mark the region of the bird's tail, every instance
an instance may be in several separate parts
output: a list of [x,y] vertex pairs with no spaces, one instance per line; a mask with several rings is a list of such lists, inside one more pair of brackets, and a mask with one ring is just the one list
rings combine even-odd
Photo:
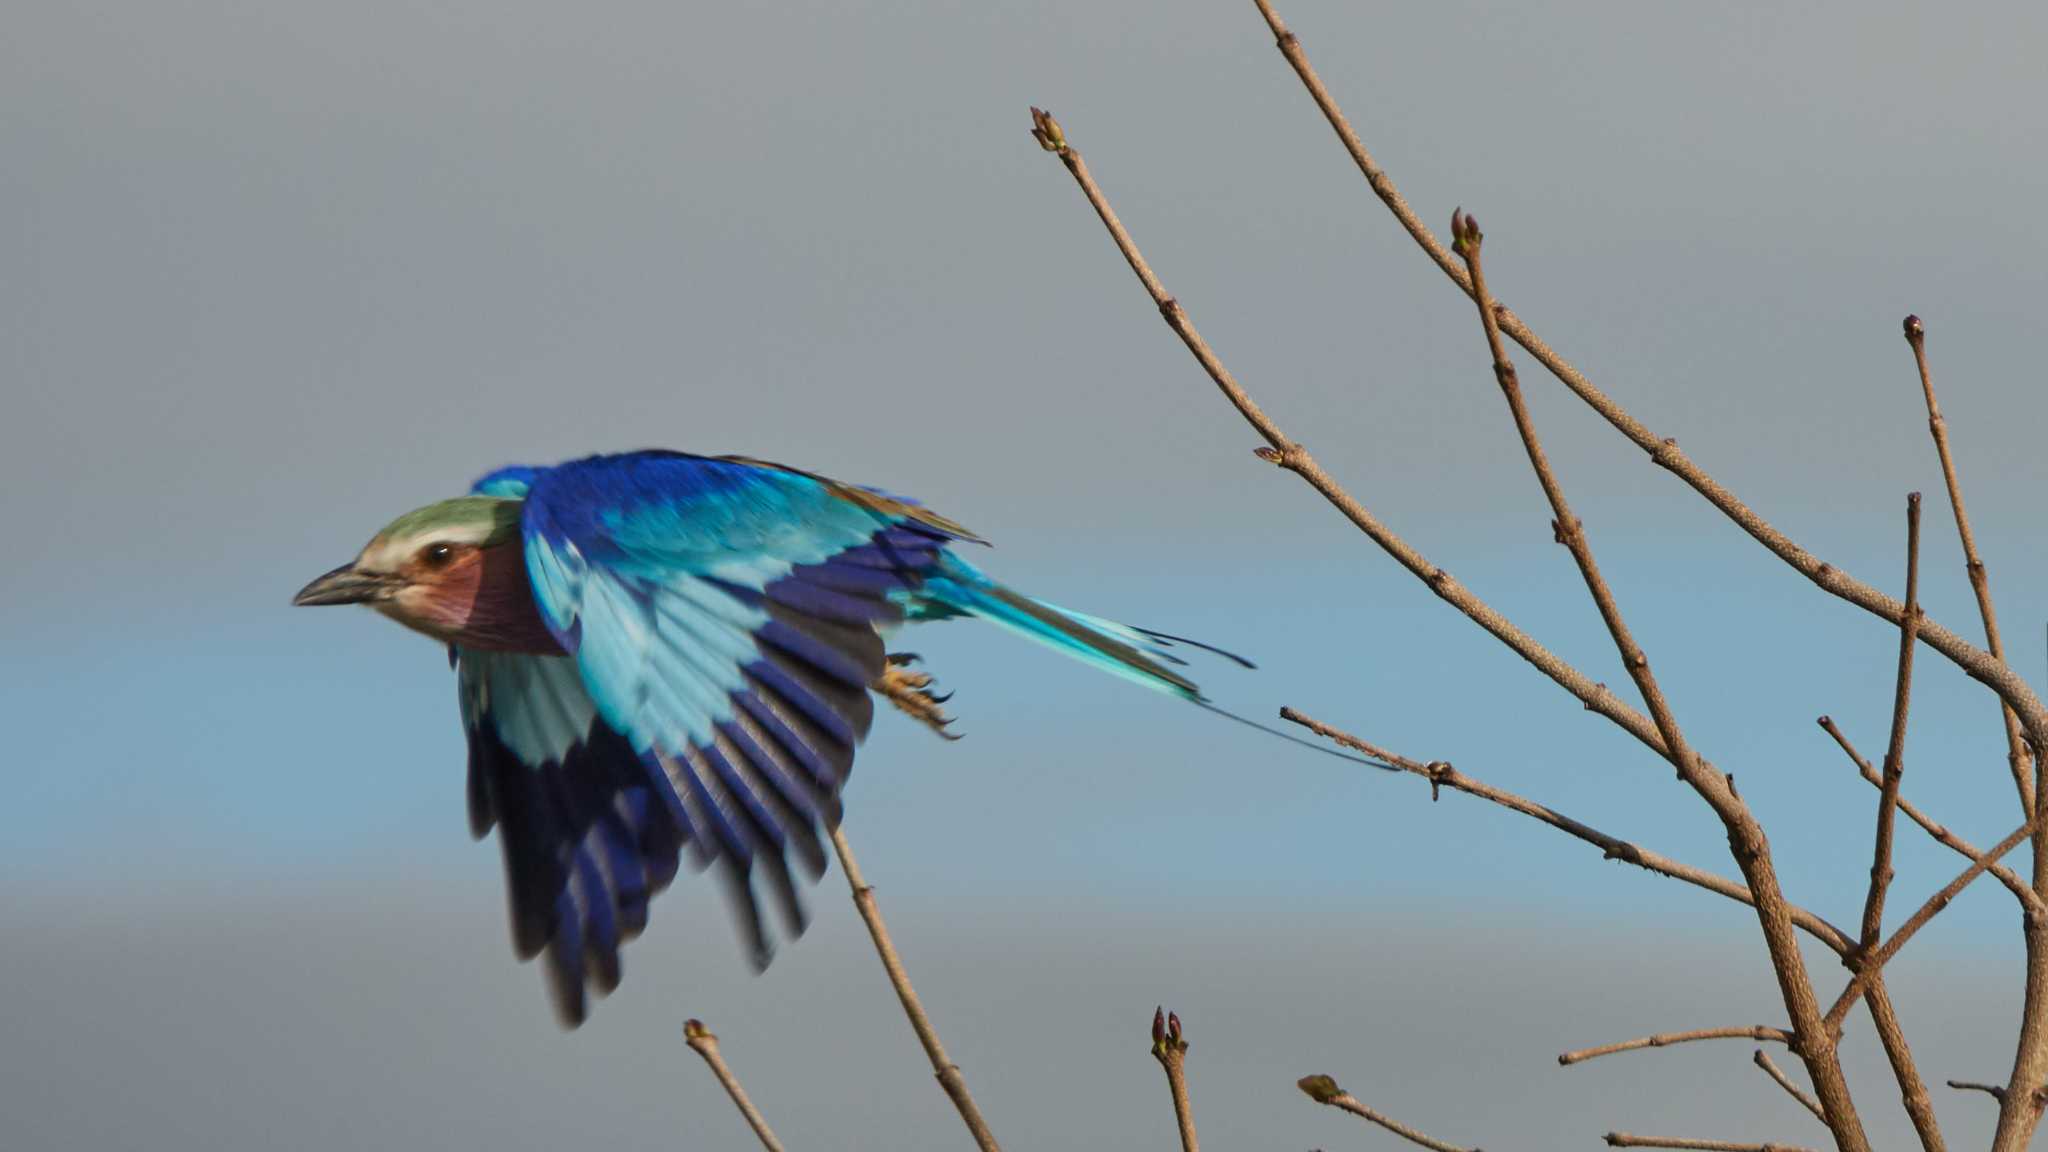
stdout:
[[1213,713],[1314,752],[1391,771],[1390,765],[1330,748],[1213,704],[1180,669],[1188,664],[1174,650],[1190,648],[1220,656],[1248,670],[1256,666],[1248,659],[1211,645],[1062,608],[1004,587],[956,556],[947,555],[906,605],[910,620],[936,620],[969,616],[985,619],[1113,675],[1189,701]]
[[1203,644],[1062,608],[1017,592],[998,583],[958,557],[947,556],[937,573],[927,578],[908,607],[911,620],[932,620],[966,616],[982,618],[1113,675],[1198,703],[1207,703],[1198,686],[1179,670],[1187,663],[1172,651],[1178,646],[1198,648],[1219,655],[1248,668],[1253,665],[1242,657]]

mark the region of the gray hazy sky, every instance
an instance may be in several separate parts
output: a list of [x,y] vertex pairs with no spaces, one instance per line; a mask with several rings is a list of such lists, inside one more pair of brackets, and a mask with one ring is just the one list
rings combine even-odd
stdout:
[[[641,446],[749,452],[918,495],[1000,543],[986,567],[1038,594],[1250,652],[1262,672],[1210,671],[1217,697],[1255,712],[1291,702],[1425,758],[1438,757],[1691,860],[1723,866],[1723,837],[1658,767],[1428,596],[1290,479],[1250,460],[1254,440],[1163,327],[1064,172],[1026,136],[1029,103],[1055,110],[1171,289],[1265,406],[1396,527],[1589,673],[1623,682],[1519,455],[1467,306],[1373,201],[1245,2],[1072,4],[26,4],[0,37],[0,535],[0,699],[13,797],[0,816],[0,1146],[11,1148],[745,1147],[745,1130],[679,1040],[684,1015],[705,1016],[792,1148],[954,1149],[962,1143],[833,876],[816,896],[817,926],[763,977],[748,976],[713,894],[687,879],[660,902],[618,994],[567,1036],[505,944],[496,850],[462,836],[460,738],[445,667],[430,647],[366,617],[285,609],[288,594],[395,515],[504,462]],[[884,719],[849,796],[849,827],[942,1032],[1009,1147],[1168,1147],[1173,1134],[1144,1027],[1161,1000],[1189,1021],[1198,1113],[1213,1147],[1383,1147],[1388,1140],[1301,1099],[1291,1081],[1316,1070],[1444,1138],[1499,1147],[1588,1145],[1608,1127],[1814,1142],[1822,1135],[1729,1045],[1557,1070],[1557,1050],[1659,1029],[1779,1017],[1747,914],[1613,867],[1523,821],[1284,749],[976,631],[935,630],[927,644],[971,739],[950,747]],[[2030,378],[2048,251],[2037,8],[1368,5],[1291,0],[1283,10],[1380,160],[1433,227],[1460,203],[1484,219],[1494,288],[1599,382],[1823,556],[1895,587],[1903,492],[1929,491],[1926,603],[1959,629],[1972,615],[1898,319],[1921,312],[2019,668],[2039,675],[2043,391]],[[1794,895],[1846,923],[1861,892],[1871,802],[1811,723],[1831,711],[1873,755],[1881,747],[1894,640],[1866,617],[1811,592],[1532,369],[1531,404],[1605,562],[1693,733],[1767,820]],[[1974,891],[1901,960],[1895,985],[1928,1077],[2003,1078],[2019,976],[2008,900]],[[1981,843],[2015,823],[1991,701],[1927,658],[1908,786]],[[1865,1027],[1849,1049],[1868,1120],[1888,1145],[1909,1137]],[[1955,865],[1909,836],[1897,905],[1912,906]],[[1938,1099],[1955,1145],[1989,1131],[1981,1098]]]

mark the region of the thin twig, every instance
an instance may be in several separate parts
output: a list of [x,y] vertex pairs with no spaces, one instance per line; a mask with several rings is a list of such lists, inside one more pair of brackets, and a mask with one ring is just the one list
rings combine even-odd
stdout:
[[717,1039],[699,1020],[690,1019],[685,1022],[684,1029],[687,1044],[699,1054],[726,1091],[767,1152],[783,1152],[783,1146],[722,1058]]
[[1913,491],[1907,498],[1908,535],[1905,610],[1900,637],[1891,726],[1885,761],[1876,824],[1875,845],[1858,947],[1866,952],[1878,945],[1886,893],[1893,876],[1892,859],[1895,818],[1903,772],[1903,751],[1911,696],[1913,664],[1919,619],[1918,584],[1921,494]]
[[1610,1147],[1628,1147],[1699,1150],[1703,1152],[1815,1152],[1810,1148],[1773,1142],[1750,1143],[1662,1136],[1640,1136],[1625,1132],[1610,1132],[1603,1137]]
[[1764,1025],[1730,1026],[1655,1034],[1626,1041],[1561,1053],[1557,1059],[1560,1066],[1569,1066],[1600,1057],[1624,1052],[1666,1047],[1684,1043],[1714,1039],[1746,1039],[1775,1042],[1789,1046],[1793,1038],[1789,1031]]
[[1177,1014],[1169,1014],[1161,1007],[1156,1010],[1152,1025],[1152,1053],[1166,1073],[1176,1117],[1183,1152],[1200,1152],[1185,1076],[1185,1059],[1188,1049]]
[[1955,1090],[1984,1092],[2002,1104],[2007,1096],[2006,1089],[2002,1086],[1982,1083],[1963,1081],[1951,1079],[1946,1081],[1947,1086]]
[[1381,1127],[1413,1143],[1436,1152],[1482,1152],[1477,1148],[1466,1148],[1433,1138],[1422,1132],[1384,1115],[1365,1105],[1340,1087],[1328,1075],[1311,1075],[1298,1081],[1297,1086],[1315,1102],[1346,1111]]
[[[1921,810],[1901,795],[1898,809],[1941,844],[1967,859],[1974,860],[1984,855],[1979,848]],[[1876,787],[1882,787],[1882,776],[1856,749],[1832,718],[1824,715],[1817,722],[1838,744],[1867,782]],[[2023,904],[2039,915],[2048,916],[2048,907],[2013,869],[2003,864],[1996,864],[1989,871]]]
[[1755,898],[1757,917],[1797,1042],[1792,1047],[1805,1065],[1832,1132],[1843,1152],[1860,1152],[1869,1147],[1830,1033],[1818,1031],[1820,1010],[1762,827],[1723,775],[1706,764],[1689,747],[1647,657],[1627,625],[1611,589],[1599,569],[1581,521],[1576,517],[1548,460],[1522,394],[1516,370],[1507,355],[1493,301],[1488,290],[1482,256],[1484,236],[1476,220],[1459,212],[1453,214],[1454,249],[1466,265],[1472,296],[1481,318],[1495,375],[1537,479],[1551,507],[1556,539],[1569,550],[1627,671],[1635,683],[1666,747],[1666,757],[1680,776],[1720,818],[1727,832],[1730,849]]
[[2030,821],[2015,830],[1924,903],[1894,934],[1875,950],[1864,954],[1853,954],[1859,969],[1822,1021],[1830,1036],[1838,1033],[1849,1006],[1861,994],[1871,975],[1881,970],[1915,934],[1993,863],[2030,837],[2034,829],[2034,821]]
[[[2004,654],[1986,569],[1981,560],[1967,512],[1945,422],[1935,394],[1926,353],[1924,324],[1917,315],[1908,315],[1903,322],[1904,335],[1914,355],[1929,419],[1929,429],[1936,447],[1966,563],[1966,570],[1983,621],[1989,655],[2003,662]],[[2008,762],[2024,811],[2032,812],[2038,791],[2037,782],[2029,779],[2027,772],[2029,758],[2017,715],[2001,700],[2001,717],[2008,744]]]
[[1764,1049],[1759,1048],[1754,1051],[1753,1062],[1794,1099],[1824,1124],[1826,1120],[1820,1104],[1813,1096],[1795,1083],[1781,1070]]
[[894,947],[875,900],[872,887],[865,882],[841,827],[831,829],[831,840],[858,911],[867,928],[890,981],[919,1040],[928,1056],[938,1081],[955,1106],[981,1152],[999,1152],[999,1146],[980,1113],[958,1066],[950,1060],[918,997]]
[[[1591,827],[1546,806],[1464,774],[1445,761],[1421,762],[1381,747],[1319,721],[1290,707],[1282,708],[1280,718],[1299,725],[1339,745],[1361,753],[1430,782],[1433,792],[1445,788],[1483,799],[1546,824],[1600,849],[1604,858],[1625,862],[1752,906],[1754,895],[1741,883],[1677,861]],[[1809,910],[1794,906],[1791,914],[1796,925],[1839,954],[1846,952],[1855,942],[1846,932]]]

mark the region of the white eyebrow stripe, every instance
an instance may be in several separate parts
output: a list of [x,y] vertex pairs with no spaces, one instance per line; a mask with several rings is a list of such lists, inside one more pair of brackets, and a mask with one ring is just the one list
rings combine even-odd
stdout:
[[476,546],[484,544],[492,533],[489,525],[448,525],[434,529],[408,534],[402,537],[373,541],[365,549],[357,561],[357,566],[371,572],[394,572],[429,542]]

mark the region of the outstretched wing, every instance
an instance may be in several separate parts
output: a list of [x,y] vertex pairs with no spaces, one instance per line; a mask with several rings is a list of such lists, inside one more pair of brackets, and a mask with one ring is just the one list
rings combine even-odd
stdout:
[[620,982],[619,948],[645,928],[649,901],[676,875],[682,839],[630,746],[596,715],[573,658],[457,649],[459,699],[469,743],[468,801],[472,834],[480,838],[496,826],[502,844],[514,950],[523,961],[545,952],[551,992],[564,1024],[579,1025],[587,1012],[586,986],[606,994]]
[[874,711],[866,688],[886,666],[880,629],[903,620],[901,600],[919,587],[953,539],[971,539],[963,529],[903,500],[757,461],[644,452],[577,461],[527,476],[523,522],[528,571],[542,617],[574,664],[593,722],[622,746],[604,758],[606,773],[627,755],[664,818],[699,862],[718,862],[741,897],[742,924],[755,963],[766,965],[773,949],[750,884],[757,866],[795,933],[805,917],[788,866],[792,856],[814,879],[826,867],[820,832],[839,819],[839,794]]

